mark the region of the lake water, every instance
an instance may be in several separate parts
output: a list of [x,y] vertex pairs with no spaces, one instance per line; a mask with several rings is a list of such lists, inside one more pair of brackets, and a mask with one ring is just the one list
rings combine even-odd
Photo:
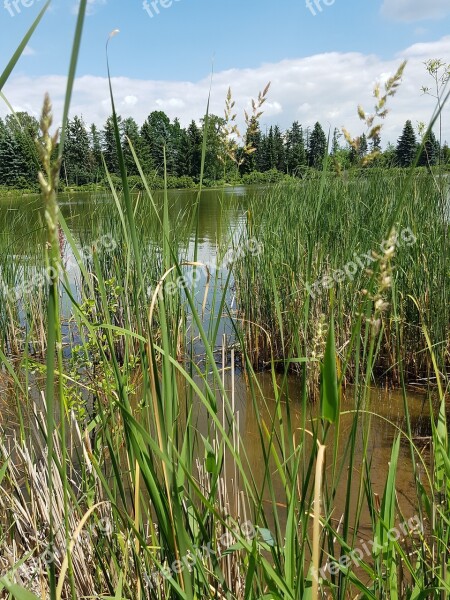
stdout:
[[[3,249],[3,265],[12,262],[18,273],[18,279],[26,277],[34,266],[43,264],[43,250],[45,238],[40,199],[30,197],[16,200],[0,200],[0,244]],[[239,235],[247,217],[247,196],[258,192],[257,188],[248,189],[240,187],[221,191],[205,191],[201,199],[198,222],[198,260],[205,263],[214,263],[219,248],[231,247],[231,240]],[[115,206],[110,194],[80,195],[60,197],[61,211],[79,247],[83,248],[106,233],[115,235],[118,220]],[[382,418],[373,418],[370,442],[373,478],[376,491],[382,496],[395,429],[386,420],[400,427],[405,426],[402,395],[394,391],[374,389],[372,393],[372,407]],[[254,411],[245,377],[237,368],[234,381],[236,405],[243,437],[256,483],[263,478],[260,441]],[[196,199],[196,194],[190,191],[169,191],[171,223],[175,231],[179,228],[180,236],[188,240],[186,254],[191,257],[196,236],[197,224],[190,219],[192,206]],[[401,450],[397,480],[400,502],[406,516],[412,516],[415,511],[409,500],[414,496],[410,452],[406,444]],[[423,439],[423,452],[427,454],[427,438],[429,431],[428,401],[425,395],[410,393],[409,402],[414,436]],[[159,225],[153,223],[150,210],[144,212],[148,217],[149,223],[139,223],[141,251],[155,257],[158,252],[154,237]],[[273,383],[269,374],[261,373],[258,378],[262,393],[260,409],[262,415],[275,411]],[[301,424],[301,385],[297,376],[290,376],[289,381],[289,401],[295,424]],[[206,308],[206,320],[221,318],[217,342],[218,346],[224,334],[232,342],[232,329],[228,316],[218,315],[210,291]],[[0,386],[0,403],[4,429],[15,430],[16,422],[8,393],[9,386],[4,383]],[[65,261],[68,265],[72,292],[76,297],[79,287],[79,274],[76,268],[70,266],[74,261],[62,236],[61,243]],[[355,404],[352,388],[348,388],[343,399],[343,410],[351,411]],[[352,414],[343,417],[340,434],[343,441],[348,437]],[[227,268],[222,265],[219,270],[219,281],[227,278]],[[357,448],[356,465],[361,465],[362,446]],[[316,415],[317,407],[313,405],[307,408],[311,419]],[[231,386],[230,373],[227,369],[225,377],[226,388]],[[228,301],[233,308],[233,288],[228,291]],[[339,486],[344,501],[346,477]],[[198,302],[202,299],[204,290],[200,287],[196,291]],[[70,304],[67,300],[62,304],[66,313]],[[200,430],[202,419],[200,409],[199,414]],[[275,488],[282,482],[274,481]],[[156,282],[148,281],[150,288]],[[36,383],[36,396],[40,386]]]

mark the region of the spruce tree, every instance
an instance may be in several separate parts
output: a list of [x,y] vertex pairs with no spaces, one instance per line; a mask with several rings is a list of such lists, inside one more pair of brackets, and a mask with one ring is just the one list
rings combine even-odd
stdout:
[[142,150],[147,169],[154,168],[161,177],[164,175],[164,150],[167,156],[170,152],[170,118],[162,111],[153,111],[147,118],[141,129],[142,146]]
[[271,170],[276,168],[275,152],[274,135],[274,130],[272,125],[269,129],[269,132],[267,136],[266,157],[267,166],[267,170]]
[[366,135],[364,133],[360,136],[359,140],[358,153],[358,158],[361,160],[367,155],[368,151],[368,143]]
[[439,161],[440,150],[439,143],[434,134],[431,130],[425,139],[419,159],[418,165],[423,166],[431,167],[436,165]]
[[285,149],[283,136],[279,127],[276,125],[273,130],[273,161],[274,168],[281,172],[285,172],[286,167],[285,158]]
[[382,148],[381,147],[381,138],[379,133],[375,133],[371,139],[370,142],[370,152],[372,153],[377,152],[381,152]]
[[73,119],[68,121],[67,127],[62,169],[62,177],[66,179],[69,184],[82,185],[89,183],[92,179],[93,161],[90,146],[89,137],[82,119],[76,116]]
[[185,145],[186,143],[186,174],[194,178],[199,178],[201,168],[202,146],[202,133],[194,120],[192,120],[186,132]]
[[267,133],[266,133],[261,136],[261,140],[256,158],[256,170],[260,172],[267,172],[270,168],[270,158],[269,139]]
[[170,144],[167,158],[169,171],[174,176],[179,176],[183,175],[183,168],[184,158],[182,153],[183,130],[178,118],[175,118],[170,127]]
[[341,149],[340,145],[340,141],[339,141],[342,136],[338,128],[335,128],[333,134],[332,145],[331,150],[331,154],[335,159],[339,153]]
[[299,175],[304,167],[306,166],[307,161],[305,145],[302,127],[296,120],[292,125],[292,127],[286,133],[286,169],[289,174],[294,175]]
[[327,149],[327,138],[319,122],[316,122],[313,130],[309,138],[308,159],[309,166],[319,169],[323,169],[323,163]]
[[40,163],[35,143],[38,135],[39,125],[36,119],[25,112],[19,112],[14,115],[8,115],[4,121],[11,137],[17,154],[15,160],[17,167],[19,182],[15,186],[22,187],[33,186],[36,184],[40,167]]
[[247,148],[254,149],[254,151],[244,155],[242,158],[243,162],[241,168],[241,173],[249,173],[258,170],[258,165],[260,161],[259,154],[261,151],[261,144],[262,136],[258,120],[253,116],[252,116],[248,125],[244,140],[244,142]]
[[89,137],[92,160],[92,181],[96,182],[102,175],[104,170],[103,165],[102,155],[101,136],[95,124],[91,124]]
[[407,119],[402,134],[399,139],[396,150],[396,156],[397,164],[401,167],[409,167],[413,164],[417,150],[417,142],[415,133],[411,121]]
[[11,131],[0,118],[0,185],[15,187],[19,187],[25,180],[24,176],[21,170],[21,158],[19,154],[20,150],[18,145]]
[[138,124],[136,122],[131,116],[123,120],[122,125],[122,132],[123,136],[122,143],[122,147],[127,174],[131,176],[138,175],[139,173],[137,166],[132,153],[129,140],[140,161],[140,151],[141,141]]
[[[106,166],[110,174],[119,174],[119,166],[113,121],[112,115],[106,121],[102,134],[102,149]],[[119,128],[121,124],[121,116],[117,117]]]

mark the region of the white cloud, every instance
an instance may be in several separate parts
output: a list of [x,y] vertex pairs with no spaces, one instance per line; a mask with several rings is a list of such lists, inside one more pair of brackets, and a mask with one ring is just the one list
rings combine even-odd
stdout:
[[138,103],[138,99],[137,97],[133,95],[128,95],[130,96],[125,96],[123,103],[125,105],[130,106],[134,106]]
[[159,109],[165,111],[169,111],[172,109],[180,110],[184,108],[185,104],[183,100],[179,98],[174,98],[164,99],[158,98],[155,102]]
[[[382,141],[396,141],[407,119],[428,122],[434,110],[434,100],[421,94],[421,87],[429,83],[423,62],[428,58],[450,55],[450,35],[435,42],[415,44],[388,61],[375,56],[358,53],[330,53],[266,64],[254,69],[236,69],[220,72],[214,76],[210,111],[222,116],[227,89],[231,85],[238,115],[251,108],[251,101],[268,82],[272,82],[262,121],[263,130],[267,124],[277,124],[284,129],[297,119],[306,127],[320,121],[325,129],[344,126],[355,135],[363,133],[363,125],[356,115],[356,108],[359,103],[369,112],[374,104],[372,92],[375,81],[385,81],[395,72],[403,58],[409,59],[402,84],[396,96],[389,99],[390,112],[384,123]],[[152,110],[163,110],[172,118],[179,117],[183,126],[187,126],[192,119],[199,120],[204,114],[208,97],[210,78],[206,74],[204,79],[196,82],[143,80],[117,77],[112,80],[116,103],[123,117],[133,116],[141,125]],[[40,110],[44,93],[49,92],[53,102],[56,120],[61,117],[66,78],[60,76],[32,77],[18,76],[11,78],[3,91],[16,110],[25,110],[37,116]],[[102,127],[111,111],[107,79],[86,75],[76,79],[71,112],[82,116],[87,124],[94,122]],[[444,138],[450,142],[450,120],[444,117]],[[6,105],[0,103],[0,117],[8,112]]]
[[389,18],[408,22],[442,18],[450,14],[450,5],[448,0],[418,0],[384,0],[382,7],[382,14]]
[[22,56],[32,56],[36,54],[36,52],[31,46],[27,45],[26,46],[22,54]]
[[[107,0],[87,0],[86,16],[90,16],[96,12],[96,6],[103,5],[107,4]],[[78,14],[80,2],[80,0],[76,0],[78,1],[72,6],[72,13],[74,14]]]

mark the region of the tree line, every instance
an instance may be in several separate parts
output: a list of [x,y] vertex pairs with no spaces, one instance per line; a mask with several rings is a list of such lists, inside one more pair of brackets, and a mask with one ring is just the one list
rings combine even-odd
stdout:
[[[252,119],[243,137],[243,143],[230,155],[225,119],[211,114],[206,121],[207,135],[204,175],[206,182],[235,181],[250,174],[271,172],[301,177],[310,169],[322,169],[324,157],[330,145],[331,168],[348,169],[364,165],[364,157],[371,156],[367,166],[376,166],[385,168],[410,166],[415,159],[420,142],[411,121],[407,121],[396,145],[388,144],[383,151],[379,135],[369,141],[363,133],[356,148],[343,141],[340,131],[335,128],[329,144],[327,135],[318,121],[313,128],[304,127],[296,121],[284,132],[276,125],[268,127],[262,132],[259,122]],[[194,120],[184,129],[176,117],[173,121],[162,111],[152,111],[141,127],[133,118],[119,118],[121,141],[128,176],[139,175],[132,147],[144,173],[151,178],[163,178],[165,171],[169,177],[176,178],[179,187],[188,187],[198,182],[201,169],[204,120],[197,124]],[[94,124],[87,127],[81,117],[75,116],[68,122],[64,154],[61,169],[61,181],[68,186],[81,186],[105,181],[105,166],[112,176],[120,174],[112,117],[108,118],[102,130]],[[36,183],[39,164],[34,142],[38,135],[39,127],[37,120],[25,112],[20,112],[0,120],[0,185],[18,188],[32,188]],[[439,162],[449,162],[450,153],[446,143],[442,148],[431,131],[424,144],[419,161],[419,165],[431,167]]]

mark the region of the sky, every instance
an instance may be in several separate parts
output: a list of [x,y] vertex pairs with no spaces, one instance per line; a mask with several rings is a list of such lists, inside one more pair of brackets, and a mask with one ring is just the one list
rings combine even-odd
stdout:
[[[85,122],[102,126],[111,111],[106,76],[105,44],[111,30],[119,29],[120,33],[110,40],[109,55],[117,110],[124,117],[132,116],[141,124],[152,110],[164,110],[172,119],[178,117],[184,127],[193,119],[199,121],[205,112],[211,85],[211,112],[222,116],[227,90],[231,86],[239,120],[251,106],[251,99],[271,81],[271,86],[261,123],[263,129],[270,124],[278,124],[284,131],[295,120],[307,127],[320,120],[325,130],[345,127],[356,136],[365,130],[355,111],[359,103],[370,113],[374,104],[372,92],[376,81],[384,83],[397,69],[403,59],[409,60],[398,95],[389,100],[389,114],[383,123],[382,140],[396,142],[406,120],[429,122],[436,100],[420,92],[423,85],[433,85],[424,65],[425,60],[437,58],[450,63],[450,0],[259,0],[89,0],[71,112],[82,116]],[[61,116],[66,78],[78,7],[78,0],[53,0],[3,91],[12,108],[38,116],[45,91],[50,92],[57,120]],[[44,4],[44,0],[0,0],[0,73]],[[443,112],[443,139],[450,141],[450,119],[448,106]],[[0,118],[9,112],[8,105],[0,99]]]

